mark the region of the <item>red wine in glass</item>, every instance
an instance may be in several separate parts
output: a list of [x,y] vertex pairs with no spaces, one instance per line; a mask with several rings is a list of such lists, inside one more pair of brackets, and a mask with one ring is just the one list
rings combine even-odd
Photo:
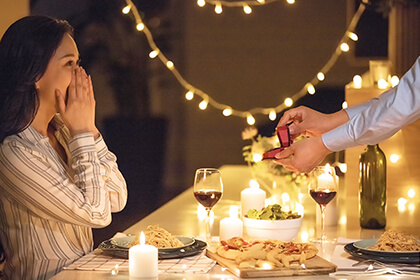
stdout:
[[194,194],[196,200],[206,208],[211,208],[219,201],[222,196],[222,192],[218,191],[208,191],[202,190],[200,191],[195,191]]
[[310,194],[313,199],[320,205],[322,205],[326,206],[336,195],[337,191],[321,190],[310,190]]
[[208,246],[212,245],[211,230],[210,217],[210,213],[213,206],[221,199],[223,191],[223,184],[221,179],[221,175],[219,170],[214,168],[201,168],[196,170],[194,182],[194,186],[193,190],[194,196],[199,203],[205,207],[206,211],[206,239]]

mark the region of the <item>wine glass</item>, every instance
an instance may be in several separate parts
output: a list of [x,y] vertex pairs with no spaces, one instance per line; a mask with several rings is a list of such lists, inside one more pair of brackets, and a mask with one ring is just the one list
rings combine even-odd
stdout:
[[321,239],[320,237],[321,244],[321,248],[324,249],[324,245],[326,241],[325,226],[325,210],[328,203],[336,196],[337,190],[337,178],[334,167],[327,164],[326,166],[319,166],[314,169],[310,175],[309,193],[312,198],[319,204],[321,212]]
[[220,170],[213,168],[201,168],[196,170],[194,184],[194,195],[196,199],[201,205],[205,207],[206,211],[206,241],[209,246],[212,244],[211,234],[210,215],[212,207],[219,201],[222,196],[223,190],[223,185]]

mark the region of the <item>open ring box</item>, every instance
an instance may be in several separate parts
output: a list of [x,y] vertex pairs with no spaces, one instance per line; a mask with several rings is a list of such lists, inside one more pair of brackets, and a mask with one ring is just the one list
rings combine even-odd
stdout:
[[263,154],[263,160],[270,159],[275,159],[275,155],[281,151],[285,149],[283,148],[289,147],[292,143],[293,142],[290,136],[288,125],[284,125],[286,126],[277,127],[276,129],[276,133],[279,140],[280,144],[281,147],[277,148],[274,148]]

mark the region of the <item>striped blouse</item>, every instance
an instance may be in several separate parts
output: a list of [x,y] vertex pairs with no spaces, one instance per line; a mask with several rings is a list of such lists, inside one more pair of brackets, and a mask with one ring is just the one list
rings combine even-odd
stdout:
[[43,136],[31,127],[18,134],[7,137],[0,146],[0,239],[6,255],[6,263],[3,271],[5,279],[48,279],[75,260],[92,250],[93,245],[92,228],[106,227],[111,221],[111,212],[118,212],[124,208],[127,198],[126,183],[118,169],[115,155],[109,151],[101,135],[96,141],[91,133],[83,133],[71,138],[68,130],[64,125],[58,114],[52,121],[56,129],[55,136],[67,153],[68,163],[64,162],[49,143],[48,137]]

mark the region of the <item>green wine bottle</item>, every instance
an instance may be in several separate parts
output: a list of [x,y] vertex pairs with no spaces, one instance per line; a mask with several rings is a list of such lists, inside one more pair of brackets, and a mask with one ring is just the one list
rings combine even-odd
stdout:
[[360,222],[360,227],[368,229],[380,229],[386,227],[386,157],[382,150],[380,149],[378,144],[374,145],[368,145],[364,152],[360,155],[359,164],[360,171],[359,178],[359,200]]

